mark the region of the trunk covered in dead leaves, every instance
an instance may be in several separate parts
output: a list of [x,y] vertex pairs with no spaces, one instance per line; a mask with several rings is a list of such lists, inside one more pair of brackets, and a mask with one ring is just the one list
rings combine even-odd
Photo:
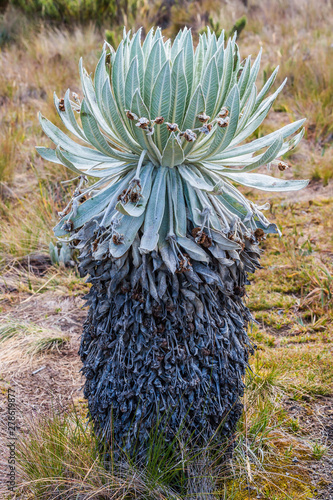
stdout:
[[108,258],[97,261],[92,258],[91,245],[85,241],[80,268],[81,275],[90,274],[91,289],[87,297],[90,308],[84,327],[80,352],[86,378],[84,394],[88,401],[90,413],[99,437],[110,442],[111,438],[129,451],[134,443],[144,445],[157,421],[171,440],[181,427],[187,435],[209,439],[219,429],[222,435],[230,435],[243,410],[240,401],[244,389],[243,378],[251,349],[247,333],[247,325],[252,317],[240,298],[247,280],[246,273],[258,266],[258,248],[252,242],[241,253],[238,263],[224,267],[210,254],[210,265],[188,260],[188,266],[172,275],[157,252],[140,255],[134,245],[122,258],[115,260]]

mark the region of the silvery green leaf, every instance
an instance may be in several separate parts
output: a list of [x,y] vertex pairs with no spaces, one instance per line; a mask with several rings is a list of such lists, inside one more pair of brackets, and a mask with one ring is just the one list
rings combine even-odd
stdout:
[[182,34],[183,34],[182,30],[179,30],[173,42],[171,50],[171,60],[174,61],[180,50],[181,44]]
[[64,165],[75,173],[79,175],[83,174],[82,173],[82,171],[78,169],[62,154],[60,149],[58,145],[55,151],[56,156],[63,165]]
[[252,90],[252,87],[256,80],[259,71],[261,58],[262,51],[261,47],[260,50],[256,59],[255,60],[250,72],[250,74],[247,85],[246,89],[242,97],[240,106],[241,108],[242,109],[248,98]]
[[97,103],[98,104],[101,111],[102,98],[102,91],[106,80],[109,80],[105,65],[106,65],[106,50],[104,49],[100,58],[97,64],[94,77],[94,84],[95,92]]
[[197,261],[205,262],[209,263],[209,258],[205,251],[198,245],[192,240],[186,237],[183,237],[177,236],[176,240],[179,245],[187,252],[190,257],[191,258],[196,260]]
[[136,203],[129,202],[125,204],[118,202],[115,208],[122,213],[133,217],[137,217],[141,215],[145,211],[146,207],[150,194],[151,190],[152,178],[152,174],[154,167],[151,163],[146,164],[148,165],[143,166],[140,173],[141,189],[141,196],[140,200]]
[[76,121],[72,108],[69,98],[69,89],[65,92],[64,101],[64,111],[59,109],[59,99],[54,92],[54,103],[60,117],[67,129],[77,137],[83,141],[88,142],[85,136],[83,131]]
[[138,58],[139,57],[135,56],[132,61],[129,68],[126,78],[125,85],[125,104],[126,108],[132,111],[131,107],[133,96],[136,90],[136,89],[140,89],[140,81],[138,67]]
[[286,82],[286,78],[284,81],[274,94],[265,100],[263,102],[259,107],[255,114],[251,118],[244,128],[240,133],[235,136],[231,145],[241,142],[251,135],[261,124],[266,117],[272,105],[278,94],[282,89]]
[[171,168],[177,165],[180,165],[184,160],[184,152],[182,148],[179,143],[178,139],[172,131],[169,137],[165,147],[162,154],[162,166]]
[[197,193],[193,187],[187,182],[183,182],[183,187],[186,201],[189,212],[189,219],[193,222],[194,226],[198,226],[202,223],[200,214],[202,207],[199,201]]
[[263,100],[265,96],[270,89],[272,85],[273,85],[276,78],[277,73],[279,69],[278,65],[263,87],[260,91],[257,97],[254,110],[258,109],[259,106]]
[[221,33],[217,40],[217,47],[219,48],[220,46],[224,46],[225,38],[225,32],[224,28],[221,32]]
[[240,245],[233,241],[229,239],[224,235],[220,232],[213,229],[211,231],[212,239],[218,244],[220,248],[227,251],[239,249],[241,248]]
[[289,151],[295,148],[303,137],[305,132],[305,131],[304,127],[303,129],[291,139],[288,141],[284,142],[284,143],[281,149],[277,155],[277,157],[283,156],[285,154]]
[[172,194],[173,207],[175,226],[175,231],[176,235],[181,236],[185,236],[187,227],[186,212],[186,208],[185,201],[182,184],[182,181],[177,169],[171,169],[169,172],[168,187]]
[[220,45],[218,48],[216,55],[216,60],[219,78],[221,83],[221,81],[223,72],[224,60],[225,51],[224,49],[224,45]]
[[143,54],[144,56],[145,62],[147,65],[147,60],[149,55],[151,52],[151,48],[153,43],[154,33],[154,27],[152,27],[149,31],[144,40],[142,47]]
[[140,248],[142,252],[150,252],[154,250],[157,244],[159,236],[158,234],[161,224],[164,212],[165,202],[166,183],[165,179],[168,169],[161,167],[157,170],[147,207],[146,212],[143,235],[141,239]]
[[[171,100],[171,80],[170,63],[168,59],[162,67],[156,79],[151,95],[151,103],[150,107],[151,115],[153,118],[161,116],[165,118],[169,116]],[[155,131],[156,143],[161,152],[162,152],[168,138],[168,132],[165,124],[157,126]]]
[[143,52],[140,41],[141,39],[142,28],[140,28],[137,32],[133,38],[132,42],[130,55],[130,59],[133,60],[134,57],[137,57],[138,61],[138,68],[140,84],[140,90],[143,90],[144,67],[144,57]]
[[77,214],[75,218],[71,212],[61,220],[54,229],[55,236],[63,236],[69,234],[61,228],[66,220],[71,219],[73,223],[73,228],[77,229],[83,226],[87,222],[94,219],[94,217],[98,216],[110,202],[110,201],[123,187],[130,180],[131,174],[127,174],[127,176],[112,185],[107,187],[94,196],[93,196],[79,206],[77,210]]
[[261,190],[270,191],[289,191],[298,190],[303,188],[307,186],[309,182],[308,180],[287,180],[276,178],[261,174],[257,174],[251,173],[252,174],[242,173],[226,173],[224,171],[222,175],[230,179],[239,184],[254,188]]
[[118,110],[116,102],[112,94],[110,83],[108,78],[103,86],[102,95],[104,106],[103,106],[105,117],[111,127],[115,130],[117,134],[121,139],[124,144],[133,151],[137,153],[141,151],[138,143],[134,140],[132,135],[128,132],[129,126],[126,126],[125,122],[126,118],[123,118]]
[[181,124],[183,120],[187,97],[188,90],[185,72],[184,57],[184,50],[181,50],[176,57],[173,64],[171,75],[172,93],[170,113],[170,122],[173,123]]
[[257,115],[262,114],[266,109],[270,109],[272,104],[275,100],[284,87],[287,81],[287,78],[285,78],[281,85],[278,88],[274,93],[263,100],[260,104],[256,110],[252,118],[251,116],[251,121],[255,119]]
[[102,153],[112,158],[120,160],[129,160],[133,159],[133,155],[123,153],[114,149],[109,145],[104,137],[101,133],[99,129],[98,124],[95,118],[91,113],[84,99],[81,105],[81,111],[80,115],[83,128],[85,135],[91,144]]
[[193,87],[196,88],[201,78],[204,59],[203,37],[200,33],[199,36],[199,42],[196,49],[194,57],[194,72]]
[[214,117],[219,111],[224,104],[226,98],[229,90],[232,79],[233,67],[233,44],[229,38],[228,42],[227,47],[224,52],[223,62],[223,66],[222,79],[221,81],[219,95],[217,100],[215,109],[213,113]]
[[146,106],[151,107],[151,95],[152,89],[154,85],[158,74],[162,66],[162,60],[164,64],[165,60],[162,59],[164,52],[162,49],[163,42],[159,37],[154,43],[148,58],[145,72],[144,81],[144,99]]
[[206,111],[207,115],[211,116],[214,110],[219,88],[219,79],[217,66],[215,57],[212,57],[203,75],[202,80],[202,89],[206,104]]
[[267,150],[264,154],[260,155],[260,158],[256,160],[256,157],[252,158],[257,161],[255,161],[242,168],[237,171],[230,169],[223,169],[222,176],[226,173],[240,173],[253,171],[253,170],[274,160],[280,153],[281,149],[283,145],[283,140],[280,135]]
[[239,134],[243,129],[246,125],[250,117],[253,113],[255,106],[257,94],[257,90],[255,85],[253,85],[252,92],[251,90],[250,96],[243,110],[239,120],[236,132],[236,134]]
[[126,253],[132,244],[139,230],[143,223],[144,219],[144,212],[140,216],[136,217],[132,217],[128,215],[123,215],[120,223],[117,227],[117,232],[124,237],[123,238],[121,244],[116,245],[111,238],[109,248],[111,255],[115,258],[119,258]]
[[181,126],[183,130],[196,128],[202,124],[197,120],[197,115],[205,111],[205,101],[201,85],[199,84],[196,89],[190,100],[184,120]]
[[37,152],[41,155],[40,156],[48,161],[58,164],[62,164],[62,163],[59,159],[56,154],[56,150],[54,149],[42,147],[36,147]]
[[[64,151],[61,151],[61,156],[65,159],[66,163],[60,160],[56,153],[56,150],[42,147],[36,147],[36,149],[43,158],[54,163],[66,165],[67,162],[72,165],[76,169],[82,173],[89,176],[102,178],[119,173],[125,169],[134,168],[123,162],[115,161],[106,156],[104,162],[98,162],[89,160],[76,156]],[[68,168],[73,169],[69,165]]]
[[238,83],[240,96],[241,100],[247,87],[248,81],[250,76],[251,66],[251,56],[249,56],[246,60],[244,67],[243,67],[241,75]]
[[255,216],[254,219],[256,226],[262,229],[263,229],[264,232],[268,234],[278,234],[280,237],[282,234],[276,224],[272,223],[271,223],[268,225],[263,225]]
[[193,82],[194,60],[194,53],[192,35],[191,30],[188,30],[185,36],[183,43],[184,49],[184,53],[185,67],[188,89],[188,101],[189,103],[189,98],[191,94]]
[[48,137],[58,146],[67,151],[75,155],[98,162],[105,161],[105,155],[100,152],[90,148],[83,146],[79,145],[71,139],[63,132],[54,125],[48,120],[39,113],[39,120],[43,130]]
[[[142,99],[139,89],[136,89],[134,93],[131,105],[131,111],[135,113],[141,117],[149,117],[149,112]],[[142,148],[154,153],[151,149],[148,139],[147,135],[147,131],[140,128],[135,125],[134,121],[131,121],[130,125],[133,135]]]
[[194,168],[186,165],[179,165],[178,170],[182,178],[192,186],[193,188],[206,191],[211,192],[213,191],[214,185],[211,185],[206,182],[203,178],[197,175]]
[[217,126],[214,138],[211,143],[207,151],[204,155],[204,159],[209,159],[211,161],[215,156],[219,155],[222,151],[228,147],[232,140],[236,131],[239,117],[239,92],[238,87],[239,86],[235,85],[229,95],[226,101],[226,108],[230,110],[229,117],[230,115],[230,120],[227,127],[223,128]]
[[121,41],[116,52],[115,60],[112,69],[112,85],[114,93],[118,108],[121,114],[125,116],[124,110],[125,108],[125,88],[124,69],[123,50],[123,46],[124,42]]
[[234,147],[232,143],[230,144],[228,149],[214,158],[214,162],[230,158],[237,157],[258,151],[263,148],[269,146],[280,136],[284,139],[292,134],[298,130],[302,126],[306,119],[302,119],[287,125],[278,130],[271,133],[261,138],[252,141],[246,144],[240,146]]
[[126,81],[127,72],[128,72],[131,60],[130,58],[131,42],[129,35],[124,41],[123,50],[123,56],[124,76],[124,81]]
[[104,118],[99,107],[94,87],[90,76],[88,76],[83,66],[83,62],[81,57],[79,65],[81,82],[85,100],[87,106],[90,110],[90,112],[94,117],[97,121],[100,127],[113,139],[114,135],[113,131],[110,128]]

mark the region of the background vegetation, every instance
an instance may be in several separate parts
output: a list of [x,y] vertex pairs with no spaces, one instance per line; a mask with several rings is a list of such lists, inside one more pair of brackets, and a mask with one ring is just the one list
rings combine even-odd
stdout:
[[[0,385],[5,409],[7,387],[14,387],[19,396],[20,463],[17,498],[178,498],[172,487],[174,482],[183,484],[184,498],[195,498],[197,488],[209,475],[215,478],[215,497],[230,499],[262,498],[273,499],[331,498],[332,448],[333,381],[332,354],[333,326],[333,229],[332,225],[333,193],[332,141],[333,137],[333,92],[332,3],[327,0],[277,0],[125,1],[12,0],[1,4],[0,35],[0,265],[1,313],[0,334],[1,360]],[[173,37],[183,25],[191,26],[195,39],[207,24],[216,31],[238,29],[241,55],[256,54],[263,46],[262,81],[276,65],[280,65],[277,85],[287,76],[289,82],[258,134],[266,133],[292,120],[306,116],[306,135],[299,148],[285,160],[292,166],[282,175],[311,179],[309,187],[302,192],[282,197],[244,192],[254,200],[271,202],[270,218],[282,228],[282,239],[270,235],[263,244],[262,269],[253,276],[246,300],[256,319],[250,334],[257,347],[248,376],[245,403],[246,411],[237,431],[234,458],[222,467],[219,458],[222,452],[210,449],[196,457],[190,444],[184,450],[174,445],[174,452],[166,455],[160,442],[155,443],[156,453],[145,467],[136,468],[125,456],[108,471],[98,457],[92,432],[85,422],[85,405],[80,396],[80,367],[76,353],[84,312],[80,308],[88,286],[81,281],[73,268],[50,265],[49,246],[58,211],[66,204],[68,173],[60,166],[48,165],[37,156],[34,146],[50,144],[39,128],[37,111],[59,124],[53,104],[53,91],[62,96],[68,87],[79,94],[78,61],[82,55],[87,69],[93,71],[105,38],[116,44],[123,26],[148,29],[157,24],[163,26],[165,37]],[[6,435],[4,430],[0,438],[5,446]],[[41,414],[44,420],[40,424],[35,413]],[[36,376],[31,373],[44,366]]]

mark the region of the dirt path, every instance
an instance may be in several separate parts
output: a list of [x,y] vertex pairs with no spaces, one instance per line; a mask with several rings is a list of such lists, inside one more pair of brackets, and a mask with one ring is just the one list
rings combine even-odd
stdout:
[[1,417],[0,436],[0,477],[6,477],[8,470],[7,461],[8,457],[7,398],[8,389],[12,389],[11,396],[15,393],[17,434],[28,432],[27,421],[36,417],[62,413],[73,402],[77,402],[82,396],[81,389],[83,382],[80,372],[81,363],[77,354],[79,346],[82,326],[86,313],[82,308],[84,301],[80,298],[67,298],[53,292],[47,292],[30,299],[30,295],[20,297],[20,302],[10,306],[3,306],[5,311],[1,318],[3,323],[8,324],[12,321],[14,324],[33,325],[41,328],[41,332],[52,332],[52,336],[66,339],[65,343],[55,347],[50,352],[31,356],[24,351],[26,346],[24,342],[16,341],[13,336],[12,350],[4,348],[1,354],[1,360],[0,387],[1,391],[0,410]]

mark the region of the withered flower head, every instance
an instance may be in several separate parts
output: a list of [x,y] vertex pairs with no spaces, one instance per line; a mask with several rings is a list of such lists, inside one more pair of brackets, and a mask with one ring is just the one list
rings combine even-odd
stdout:
[[217,123],[219,127],[224,128],[228,126],[230,120],[228,116],[224,117],[226,118],[219,118],[217,119]]
[[204,112],[197,115],[197,119],[202,123],[206,123],[210,118],[210,116],[209,116]]
[[65,111],[64,97],[63,99],[62,97],[59,101],[59,110],[61,111]]
[[166,122],[167,128],[170,132],[175,132],[179,130],[178,125],[179,124]]
[[226,107],[222,107],[218,115],[221,118],[227,117],[229,113],[228,109]]
[[67,232],[71,232],[73,230],[74,226],[73,221],[70,219],[69,219],[65,221],[62,227],[63,230]]
[[202,231],[200,227],[197,227],[193,229],[191,233],[193,237],[194,237],[196,242],[206,248],[209,248],[212,244],[212,239],[203,231]]
[[129,200],[128,191],[130,191],[126,188],[118,195],[117,199],[118,201],[122,201],[123,203],[127,204]]
[[119,245],[123,243],[124,235],[114,234],[112,238],[113,242],[115,245]]
[[149,126],[150,122],[147,118],[143,117],[141,118],[140,118],[136,124],[136,126],[142,129],[147,129]]
[[243,297],[246,293],[246,291],[244,286],[240,286],[242,287],[236,285],[233,290],[235,295],[241,297]]
[[210,124],[207,124],[203,125],[200,129],[199,127],[199,132],[203,133],[207,135],[211,131],[212,127],[212,125]]
[[257,240],[258,241],[262,241],[264,239],[265,235],[265,234],[263,230],[264,229],[258,228],[257,228],[254,233],[254,235]]
[[138,116],[134,113],[128,110],[126,110],[126,115],[128,119],[133,120],[138,120]]
[[179,255],[179,260],[176,272],[178,274],[188,271],[191,269],[192,265],[189,258],[188,254],[184,253],[183,256]]
[[283,171],[289,168],[289,165],[284,162],[281,161],[280,163],[279,161],[278,168],[281,171]]
[[164,123],[164,117],[160,116],[158,117],[156,117],[154,121],[157,125],[160,125]]
[[130,194],[130,199],[132,203],[136,203],[139,202],[139,201],[142,196],[140,193],[136,192],[133,192],[133,190]]
[[196,140],[197,136],[192,130],[188,129],[186,129],[186,131],[181,134],[185,139],[186,141],[190,142],[194,142]]

